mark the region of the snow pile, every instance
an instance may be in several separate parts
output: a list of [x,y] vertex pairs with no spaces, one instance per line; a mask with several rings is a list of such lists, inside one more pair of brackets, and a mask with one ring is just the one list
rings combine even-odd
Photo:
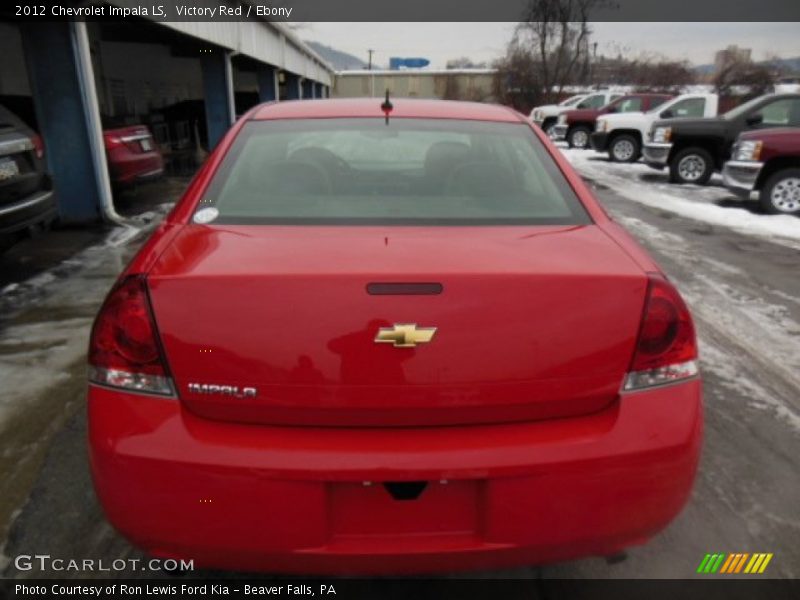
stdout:
[[[800,248],[800,218],[789,215],[774,215],[756,214],[745,208],[747,201],[739,201],[734,194],[716,183],[720,179],[716,178],[707,186],[668,184],[666,172],[661,174],[641,163],[630,164],[609,162],[604,155],[585,150],[562,149],[562,153],[582,176],[610,188],[619,195],[634,202],[675,213],[686,218],[732,229],[740,233],[768,238],[772,241],[795,248]],[[717,203],[733,201],[741,202],[742,208],[722,206]]]

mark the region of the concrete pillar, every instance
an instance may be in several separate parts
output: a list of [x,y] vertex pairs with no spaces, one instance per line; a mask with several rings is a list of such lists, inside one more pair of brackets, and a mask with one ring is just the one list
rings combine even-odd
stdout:
[[306,79],[302,79],[302,99],[312,99],[314,96],[314,90],[313,81]]
[[21,29],[24,52],[37,117],[39,132],[43,139],[48,169],[53,177],[57,194],[59,215],[63,222],[78,223],[98,220],[103,213],[101,206],[111,204],[110,188],[92,68],[84,22],[52,22],[22,23]]
[[226,51],[215,49],[201,55],[201,61],[206,121],[207,125],[209,150],[213,149],[235,120],[233,92],[233,84],[230,54]]
[[257,68],[257,74],[259,98],[260,102],[268,102],[278,100],[278,69],[272,66],[264,64],[260,64]]
[[300,77],[292,73],[286,72],[285,77],[286,99],[289,100],[294,100],[302,98],[300,81]]

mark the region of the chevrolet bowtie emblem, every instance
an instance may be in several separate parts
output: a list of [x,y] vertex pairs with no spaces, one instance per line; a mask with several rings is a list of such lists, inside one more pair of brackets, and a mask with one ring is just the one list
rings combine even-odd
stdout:
[[384,327],[379,329],[374,341],[377,343],[392,343],[394,347],[401,348],[410,348],[415,347],[419,344],[430,342],[433,338],[437,328],[433,327],[425,327],[417,328],[417,324],[396,324],[392,327]]

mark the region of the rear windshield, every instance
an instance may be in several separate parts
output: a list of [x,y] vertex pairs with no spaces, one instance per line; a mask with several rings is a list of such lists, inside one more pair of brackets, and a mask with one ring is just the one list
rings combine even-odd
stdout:
[[524,124],[452,120],[390,119],[388,125],[382,118],[255,121],[246,124],[223,161],[195,214],[195,222],[227,224],[439,224],[443,225],[520,224],[583,224],[591,221],[559,169],[530,129]]

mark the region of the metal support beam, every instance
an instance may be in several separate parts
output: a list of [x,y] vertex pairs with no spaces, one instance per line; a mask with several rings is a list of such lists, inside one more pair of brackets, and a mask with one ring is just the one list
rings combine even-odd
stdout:
[[259,100],[262,102],[278,101],[278,69],[270,65],[260,64],[257,69],[257,73]]
[[227,51],[214,49],[202,55],[201,62],[209,150],[213,149],[235,120],[233,93],[233,82],[230,55]]
[[95,221],[102,216],[113,221],[120,220],[113,208],[92,68],[84,22],[63,22],[23,23],[21,30],[28,75],[33,95],[39,131],[43,138],[48,169],[53,176],[58,199],[59,216],[63,222],[76,223]]
[[300,79],[299,76],[285,71],[285,77],[286,99],[289,100],[296,100],[302,98]]
[[302,99],[312,99],[314,96],[314,90],[313,81],[306,79],[302,79]]

